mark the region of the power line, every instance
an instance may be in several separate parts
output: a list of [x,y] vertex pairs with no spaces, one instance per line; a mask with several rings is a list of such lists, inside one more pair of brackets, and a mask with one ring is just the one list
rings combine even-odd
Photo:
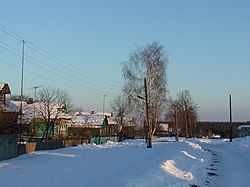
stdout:
[[[98,89],[87,86],[82,84],[78,82],[77,83],[71,79],[66,78],[63,76],[55,72],[50,69],[45,68],[37,64],[32,62],[30,59],[26,58],[25,59],[25,60],[34,65],[50,73],[51,73],[56,76],[63,79],[69,81],[67,82],[73,83],[79,86],[79,85],[88,89],[97,91],[98,92],[103,93],[103,91]],[[25,56],[29,57],[30,58],[35,61],[39,62],[41,64],[51,67],[52,69],[56,69],[55,68],[40,61],[30,56],[25,54]],[[12,51],[5,47],[1,45],[0,46],[1,47],[6,50],[19,57],[21,56],[15,52]],[[3,43],[9,47],[13,50],[18,51],[16,52],[20,52],[18,50],[8,45],[3,42],[0,41],[0,43]],[[72,75],[64,72],[57,69],[57,71],[62,72],[60,73],[66,74],[72,78]],[[88,92],[90,92],[89,90]]]
[[[69,85],[67,85],[63,83],[50,79],[46,77],[30,71],[25,69],[24,67],[24,71],[31,74],[36,76],[50,81],[64,86],[69,87],[78,91],[82,91],[83,90],[78,89],[74,87],[72,87]],[[10,66],[14,67],[18,69],[20,69],[22,68],[18,66],[10,63],[2,59],[0,59],[0,61],[4,63],[9,65]]]
[[[45,56],[51,60],[55,62],[55,60],[53,60],[47,56],[48,55],[50,56],[57,60],[57,64],[58,63],[59,63],[58,61],[63,62],[63,63],[68,65],[68,66],[76,68],[76,70],[81,70],[81,73],[84,72],[94,77],[94,78],[99,77],[102,80],[106,80],[110,82],[117,83],[121,84],[120,83],[120,82],[112,80],[107,79],[104,77],[99,76],[88,72],[84,70],[81,68],[69,63],[66,61],[57,57],[49,52],[41,48],[29,41],[25,40],[27,43],[35,47],[36,49],[28,45],[26,45],[34,50],[35,50],[42,55]],[[22,37],[6,27],[1,24],[0,25],[0,30],[7,34],[15,39],[20,42],[23,38],[24,37]],[[47,55],[42,54],[44,53],[47,54]],[[110,85],[112,84],[104,83]],[[93,78],[89,78],[88,76],[89,79],[93,79]],[[39,52],[42,51],[43,53]],[[41,51],[38,51],[39,49]],[[62,64],[62,63],[59,64],[63,65]],[[37,48],[38,50],[36,50]],[[86,75],[85,77],[87,77]],[[113,84],[112,86],[114,86]],[[18,39],[19,38],[21,39]]]
[[[36,76],[40,78],[45,79],[47,80],[63,86],[73,89],[77,91],[81,92],[83,91],[79,89],[71,86],[69,85],[67,85],[61,82],[56,81],[52,79],[50,79],[46,77],[30,71],[24,68],[24,71],[28,73]],[[0,62],[1,62],[8,65],[20,70],[22,68],[18,66],[8,62],[9,61],[4,60],[0,58]],[[102,96],[100,93],[99,97],[96,96],[96,98],[102,97],[100,96]],[[90,99],[87,99],[87,101],[90,101]]]
[[[71,78],[72,76],[75,77],[75,76],[72,75],[77,74],[78,74],[88,79],[90,80],[85,80],[81,79],[82,81],[87,82],[91,84],[98,84],[104,87],[111,89],[117,89],[117,88],[121,89],[120,85],[119,87],[117,86],[106,83],[103,84],[98,81],[98,82],[82,74],[79,74],[79,72],[75,71],[75,70],[65,66],[61,63],[59,63],[56,61],[45,56],[46,58],[55,62],[60,65],[61,65],[68,70],[70,70],[73,74],[66,73],[68,76],[69,74]],[[49,64],[48,66],[50,66]],[[59,69],[58,71],[60,71]],[[62,72],[64,73],[66,72]]]
[[[38,62],[39,63],[49,67],[50,68],[54,69],[58,71],[64,75],[66,75],[77,80],[78,81],[80,80],[75,76],[73,75],[75,74],[70,74],[66,72],[54,67],[43,62],[25,53],[25,57],[26,56],[33,60]],[[82,81],[87,83],[90,84],[99,84],[99,85],[107,88],[116,90],[116,88],[107,86],[97,82],[93,82],[81,79]],[[8,47],[17,52],[18,52],[20,51],[15,48],[9,45],[2,41],[0,41],[0,43],[1,43]],[[9,51],[10,52],[15,54],[15,53],[4,47],[3,47],[4,49]],[[27,60],[32,63],[31,61],[25,58]],[[52,71],[49,70],[45,70],[50,72]],[[89,87],[87,87],[90,89],[93,89]],[[39,65],[34,64],[37,66]],[[42,68],[41,66],[38,67]]]
[[[48,78],[40,75],[36,73],[29,71],[26,69],[24,69],[24,71],[40,77],[45,79],[56,83],[64,86],[72,88],[78,91],[81,91],[82,93],[82,90],[78,89],[67,84],[62,83]],[[84,91],[92,94],[95,93],[96,95],[96,92],[88,90],[84,90]],[[63,78],[65,77],[58,75],[57,76],[70,82],[71,82],[71,80]],[[17,66],[12,64],[8,63],[9,65],[14,66],[20,69],[21,68]],[[9,52],[13,52],[11,53],[18,55],[16,56],[21,56],[12,51],[8,50]],[[44,68],[43,68],[36,64],[36,66],[40,67],[41,69],[45,69],[46,71],[50,71],[46,69]],[[6,63],[8,62],[1,59],[3,61]],[[31,61],[26,59],[26,61],[30,62]],[[98,94],[104,93],[102,92],[98,91],[101,92]],[[2,47],[1,44],[0,47]],[[54,73],[53,71],[52,73]]]
[[[111,82],[115,82],[118,83],[118,82],[106,79],[106,78],[101,77],[97,75],[92,74],[82,69],[81,68],[67,62],[66,61],[54,56],[54,55],[51,54],[40,48],[29,42],[28,43],[34,46],[36,47],[35,48],[31,47],[32,46],[28,45],[27,46],[35,51],[46,58],[61,65],[65,68],[75,73],[77,73],[86,78],[93,81],[96,77],[98,77],[103,81],[103,80],[107,80]],[[105,84],[109,86],[114,87],[121,88],[121,86],[118,86],[114,84],[106,83],[108,82],[103,82],[104,85]],[[93,78],[91,78],[83,74],[82,72],[84,72],[93,76]],[[53,58],[51,58],[43,53],[49,54],[49,55],[53,57]],[[41,51],[44,52],[44,53],[39,52]],[[56,59],[53,59],[54,57]],[[38,50],[36,49],[40,49]],[[64,65],[65,64],[67,65]]]
[[[18,38],[6,31],[7,29],[8,31],[8,29],[3,26],[0,24],[0,29],[1,31],[15,39],[20,42],[21,42],[21,39]],[[4,27],[6,30],[2,29],[1,27]],[[10,32],[11,32],[11,31],[10,30]],[[21,38],[21,37],[20,36],[20,38]]]

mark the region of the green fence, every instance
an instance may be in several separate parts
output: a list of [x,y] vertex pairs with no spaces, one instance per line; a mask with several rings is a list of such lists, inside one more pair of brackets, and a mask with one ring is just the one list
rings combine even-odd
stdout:
[[108,141],[118,142],[118,137],[116,136],[112,136],[110,137],[95,137],[91,138],[90,143],[93,144],[93,143],[98,144],[102,144],[107,142]]
[[0,135],[0,160],[8,159],[12,158],[17,157],[17,141],[18,135]]

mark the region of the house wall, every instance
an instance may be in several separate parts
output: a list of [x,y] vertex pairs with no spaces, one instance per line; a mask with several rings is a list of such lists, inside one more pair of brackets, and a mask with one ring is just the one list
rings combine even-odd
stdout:
[[[68,131],[67,124],[66,122],[60,122],[55,124],[55,128],[54,135],[57,136],[63,136],[63,137],[67,136]],[[47,124],[44,122],[36,122],[36,132],[38,136],[42,136],[44,131],[45,131],[46,127]],[[52,125],[50,125],[49,130],[50,131],[52,127]]]
[[67,121],[61,121],[57,123],[55,127],[55,135],[58,135],[60,137],[67,137],[68,132],[68,128]]
[[0,102],[3,102],[4,96],[0,90]]
[[[42,136],[44,131],[45,131],[46,127],[47,124],[43,122],[36,122],[35,124],[36,132],[38,136]],[[52,127],[48,128],[51,129],[51,128]]]
[[10,112],[0,111],[0,128],[7,125],[16,124],[17,122],[18,117],[18,113],[16,112]]
[[68,131],[69,135],[80,136],[84,136],[89,137],[87,136],[96,137],[100,136],[100,130],[102,129],[98,128],[82,127],[68,127]]
[[17,157],[17,141],[18,135],[0,135],[0,160],[8,159],[12,158]]

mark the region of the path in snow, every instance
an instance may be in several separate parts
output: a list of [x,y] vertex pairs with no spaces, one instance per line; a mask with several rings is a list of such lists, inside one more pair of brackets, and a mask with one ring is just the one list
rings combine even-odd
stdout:
[[208,186],[225,186],[229,187],[242,186],[249,186],[250,182],[250,143],[250,139],[246,138],[247,139],[234,139],[232,143],[231,142],[219,141],[203,142],[202,147],[209,150],[213,153],[213,157],[210,165],[207,169],[209,174],[216,174],[209,176],[207,182]]

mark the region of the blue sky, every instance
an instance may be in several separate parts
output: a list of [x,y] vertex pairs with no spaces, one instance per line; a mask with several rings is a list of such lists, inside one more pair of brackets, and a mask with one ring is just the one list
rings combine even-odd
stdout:
[[[180,90],[189,89],[195,102],[199,105],[199,120],[228,121],[228,95],[232,93],[233,103],[233,117],[234,121],[249,120],[250,110],[250,81],[249,77],[250,61],[250,31],[250,1],[213,0],[209,1],[195,0],[186,1],[182,0],[151,0],[110,0],[102,1],[92,0],[86,1],[48,0],[33,1],[29,0],[17,1],[10,0],[6,1],[0,0],[0,24],[10,29],[25,39],[68,63],[62,65],[46,58],[27,46],[25,48],[26,54],[34,58],[24,62],[26,71],[24,77],[24,92],[32,96],[34,91],[31,87],[39,85],[56,87],[68,90],[73,97],[73,101],[87,110],[95,109],[101,111],[102,107],[103,95],[106,95],[106,106],[107,110],[113,97],[120,92],[119,89],[122,85],[121,63],[127,59],[129,53],[138,45],[144,45],[150,42],[157,40],[164,45],[169,54],[169,65],[167,70],[168,88],[171,96],[175,96]],[[14,94],[18,94],[20,87],[20,69],[13,67],[5,62],[20,66],[21,57],[2,48],[8,48],[5,44],[21,51],[21,43],[0,30],[0,46],[0,81],[4,81],[9,83]],[[29,73],[31,72],[44,76],[42,77]],[[48,68],[50,72],[43,69]]]

